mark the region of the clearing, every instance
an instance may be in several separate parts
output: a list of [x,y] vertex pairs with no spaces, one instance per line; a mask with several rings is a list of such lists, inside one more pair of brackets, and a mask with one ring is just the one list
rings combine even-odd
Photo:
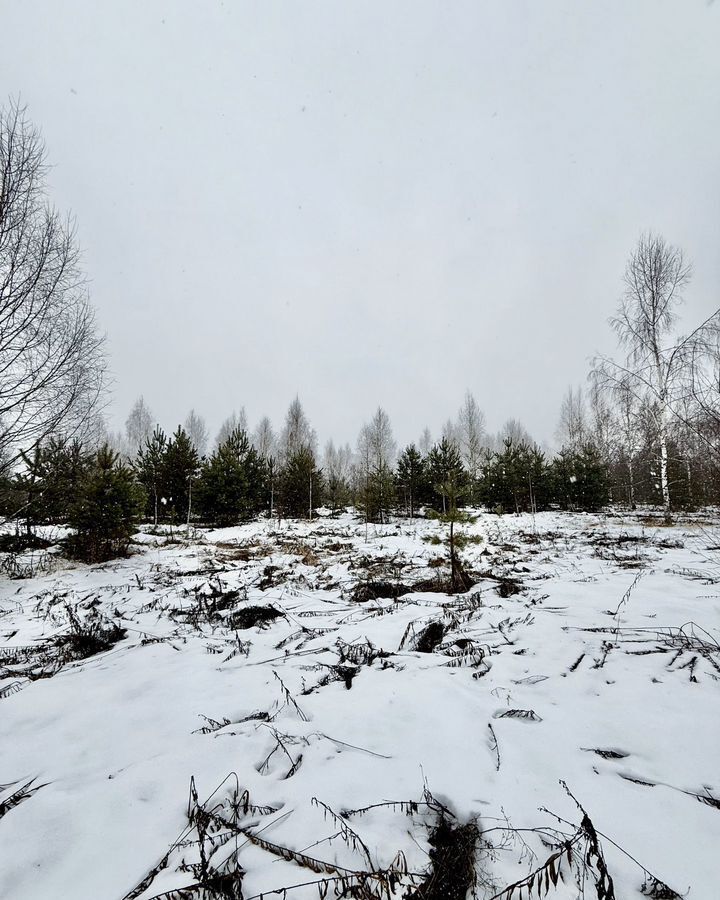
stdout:
[[259,897],[288,887],[288,898],[328,896],[437,898],[512,896],[502,889],[521,881],[512,897],[718,899],[716,850],[720,847],[720,525],[709,514],[685,517],[669,528],[641,516],[544,513],[533,517],[481,515],[466,531],[462,560],[475,585],[463,595],[442,591],[447,572],[443,525],[421,519],[368,528],[351,514],[301,523],[258,522],[235,528],[197,531],[192,542],[143,532],[131,558],[93,567],[68,563],[51,548],[15,562],[15,574],[41,573],[0,582],[0,898],[8,900],[104,900]]

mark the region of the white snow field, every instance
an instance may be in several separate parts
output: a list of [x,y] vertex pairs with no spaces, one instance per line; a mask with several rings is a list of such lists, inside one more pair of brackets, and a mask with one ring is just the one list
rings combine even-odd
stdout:
[[[369,527],[351,514],[304,523],[260,522],[230,529],[200,531],[192,541],[142,534],[131,558],[97,566],[73,564],[53,555],[43,575],[0,582],[0,897],[4,900],[108,900],[197,897],[286,897],[463,897],[478,898],[720,898],[720,527],[710,514],[682,518],[674,527],[660,527],[639,516],[545,513],[534,517],[481,515],[464,531],[474,539],[461,550],[465,568],[480,580],[464,595],[427,589],[446,570],[445,525],[421,520]],[[270,606],[277,617],[254,625],[258,607]],[[396,597],[398,587],[424,581],[425,585]],[[359,584],[370,598],[361,603],[352,594]]]

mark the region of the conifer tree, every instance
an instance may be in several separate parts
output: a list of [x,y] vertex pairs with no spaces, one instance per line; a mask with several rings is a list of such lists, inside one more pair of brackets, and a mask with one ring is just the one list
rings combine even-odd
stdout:
[[547,466],[544,454],[538,447],[523,440],[516,441],[511,437],[506,437],[503,442],[503,449],[491,456],[486,467],[482,484],[483,499],[485,503],[501,512],[513,511],[517,513],[524,511],[533,512],[546,506],[548,485]]
[[49,522],[56,523],[67,522],[79,484],[89,465],[90,457],[79,441],[56,437],[51,437],[45,444],[36,447],[33,455],[21,454],[27,470],[18,477],[18,488],[26,497],[25,514],[28,533],[34,524]]
[[398,499],[402,501],[402,505],[406,513],[413,519],[418,507],[424,503],[428,495],[428,481],[425,463],[420,453],[414,444],[410,444],[402,453],[398,459],[397,468]]
[[278,504],[280,513],[285,517],[294,517],[301,518],[312,517],[313,510],[320,500],[323,488],[322,471],[316,467],[315,456],[308,446],[299,446],[289,457],[279,473],[278,482]]
[[443,511],[430,510],[430,515],[449,526],[448,541],[448,547],[450,562],[450,593],[467,590],[472,584],[469,580],[460,563],[457,552],[457,537],[455,531],[455,525],[468,523],[474,521],[474,517],[465,511],[459,508],[459,502],[467,489],[462,467],[453,466],[447,469],[445,479],[437,485],[436,491],[443,497]]
[[71,554],[87,562],[100,562],[125,554],[134,530],[134,521],[142,506],[143,494],[133,476],[132,470],[120,461],[118,454],[105,445],[94,454],[89,466],[80,483],[75,502],[70,511],[69,523],[77,532],[67,541]]
[[264,502],[265,465],[252,445],[243,429],[235,428],[219,446],[202,467],[197,490],[198,506],[204,519],[222,526],[231,525],[254,516],[262,510]]
[[396,448],[388,414],[379,406],[371,421],[363,426],[358,437],[357,454],[359,465],[359,504],[365,515],[366,522],[385,522],[394,504],[394,489],[393,466]]
[[166,464],[167,448],[167,439],[162,429],[157,425],[152,435],[145,439],[145,443],[139,450],[133,467],[138,481],[144,487],[149,508],[145,513],[152,516],[154,526],[158,525],[161,498],[165,498],[167,490],[166,480],[167,468]]
[[325,488],[324,499],[334,515],[350,504],[350,478],[352,459],[352,452],[348,444],[337,448],[331,439],[326,445],[324,455],[324,476]]
[[192,499],[193,485],[199,471],[200,465],[199,455],[188,435],[183,428],[179,426],[167,445],[164,466],[164,482],[167,493],[168,507],[167,511],[172,522],[185,522],[189,525],[192,509]]
[[443,490],[442,485],[451,481],[456,484],[459,498],[467,486],[467,477],[463,467],[460,451],[457,445],[445,436],[428,452],[425,463],[429,480],[436,494],[441,498],[443,515],[447,512],[447,495]]
[[551,465],[549,475],[552,480],[553,497],[565,509],[591,511],[595,511],[608,504],[609,494],[608,472],[607,466],[600,451],[591,443],[586,443],[578,448],[568,447],[563,448]]

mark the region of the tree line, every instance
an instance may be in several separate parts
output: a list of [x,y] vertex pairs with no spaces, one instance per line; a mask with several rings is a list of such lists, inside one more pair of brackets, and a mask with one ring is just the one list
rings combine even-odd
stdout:
[[[388,414],[381,407],[360,430],[355,448],[328,443],[320,455],[316,435],[298,397],[290,405],[279,435],[265,416],[251,433],[242,409],[223,422],[211,451],[204,419],[195,411],[169,436],[156,424],[142,397],[128,415],[124,435],[96,436],[89,442],[60,431],[21,453],[21,465],[3,475],[2,506],[6,515],[21,512],[29,532],[38,523],[67,522],[75,527],[77,553],[91,559],[117,552],[138,519],[160,524],[229,526],[263,514],[280,518],[312,518],[322,507],[331,514],[352,507],[369,522],[386,522],[393,515],[411,516],[482,506],[498,513],[549,509],[595,510],[612,503],[661,505],[669,518],[673,509],[720,503],[720,417],[718,408],[720,360],[716,315],[686,337],[673,335],[681,292],[690,275],[680,252],[658,237],[643,236],[628,263],[625,293],[612,323],[625,356],[593,360],[587,391],[570,387],[561,405],[557,434],[560,449],[553,453],[537,445],[518,420],[509,420],[497,436],[487,434],[484,416],[474,396],[468,392],[456,417],[447,420],[440,438],[433,442],[426,427],[419,440],[398,451]],[[95,536],[83,538],[95,520],[99,524]]]

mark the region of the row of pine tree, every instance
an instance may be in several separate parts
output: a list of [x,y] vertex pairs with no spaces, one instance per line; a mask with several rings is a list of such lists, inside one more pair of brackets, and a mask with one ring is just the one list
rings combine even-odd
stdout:
[[[312,517],[320,508],[333,513],[352,507],[370,522],[386,522],[393,515],[414,517],[432,510],[445,515],[449,508],[480,507],[499,513],[533,512],[550,508],[592,511],[612,503],[660,503],[662,499],[657,473],[657,449],[649,429],[632,454],[612,452],[601,427],[592,427],[592,417],[583,414],[579,394],[570,391],[563,405],[560,431],[566,439],[561,451],[551,455],[539,448],[517,422],[492,444],[467,427],[482,420],[473,397],[468,395],[456,426],[449,422],[441,439],[423,448],[411,443],[397,455],[388,416],[381,408],[361,431],[356,452],[328,443],[322,463],[318,460],[315,434],[298,399],[290,405],[282,435],[276,440],[268,422],[250,438],[243,420],[236,417],[220,432],[213,451],[201,456],[197,430],[180,426],[168,437],[158,425],[138,440],[135,453],[118,451],[105,442],[93,448],[74,440],[52,437],[23,458],[24,465],[2,483],[2,513],[23,521],[28,535],[36,525],[68,523],[76,530],[72,551],[84,559],[110,558],[125,549],[138,521],[177,526],[195,524],[230,526],[262,514],[286,519]],[[670,470],[676,507],[717,502],[717,473],[701,451],[690,457],[687,446],[670,442]]]

